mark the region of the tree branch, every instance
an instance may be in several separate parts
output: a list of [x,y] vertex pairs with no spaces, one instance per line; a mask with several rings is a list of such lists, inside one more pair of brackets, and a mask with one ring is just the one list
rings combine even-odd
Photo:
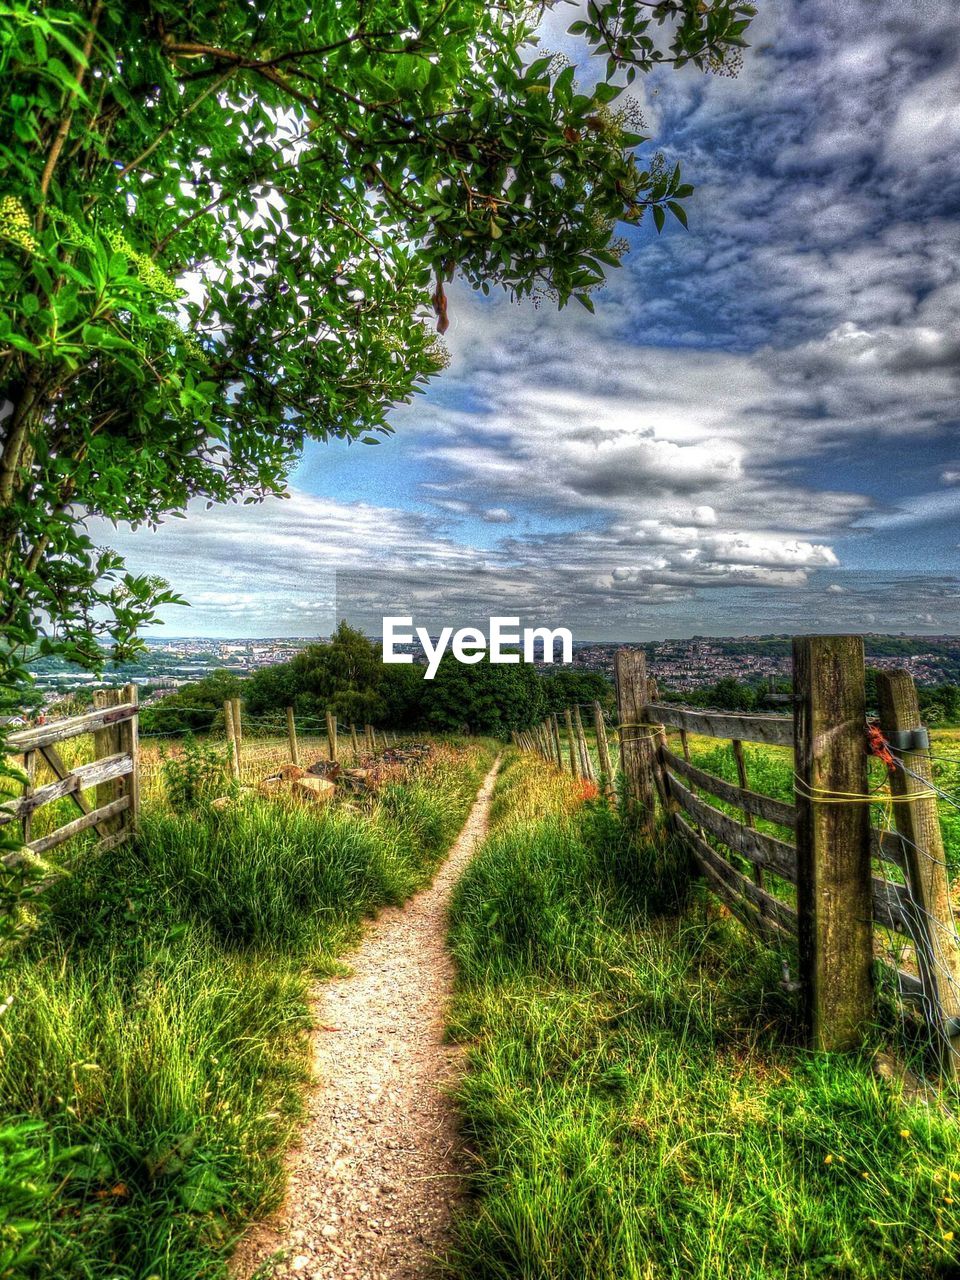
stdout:
[[[96,30],[103,7],[103,0],[95,0],[87,32],[82,49],[83,60],[78,62],[76,68],[76,84],[68,95],[65,107],[65,113],[58,128],[41,177],[40,186],[41,195],[45,199],[58,161],[72,124],[73,116],[73,106],[77,93],[81,88],[88,67]],[[38,216],[38,228],[42,219],[42,209]]]

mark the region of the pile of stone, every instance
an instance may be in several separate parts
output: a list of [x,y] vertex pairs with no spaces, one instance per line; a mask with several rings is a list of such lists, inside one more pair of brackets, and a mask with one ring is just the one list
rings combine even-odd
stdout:
[[319,760],[305,769],[291,764],[285,764],[275,773],[261,780],[257,789],[259,794],[265,796],[287,795],[309,802],[326,802],[333,798],[338,788],[353,794],[377,791],[386,780],[398,778],[405,768],[414,767],[430,757],[434,749],[433,744],[420,742],[388,747],[378,752],[362,755],[355,767],[346,767],[341,761]]
[[276,773],[261,780],[258,789],[259,795],[271,797],[285,794],[307,802],[325,803],[332,799],[336,791],[335,782],[327,778],[310,776],[307,770],[292,764],[284,764]]
[[400,746],[392,746],[374,753],[364,753],[354,767],[346,767],[340,762],[321,760],[310,766],[308,772],[312,776],[329,780],[353,793],[376,791],[387,779],[396,779],[405,769],[414,767],[426,760],[434,751],[433,745],[428,743],[411,743]]

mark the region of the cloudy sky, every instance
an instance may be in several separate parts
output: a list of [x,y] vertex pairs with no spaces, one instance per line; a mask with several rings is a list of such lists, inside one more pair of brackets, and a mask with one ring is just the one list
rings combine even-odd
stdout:
[[[808,630],[960,631],[960,400],[960,26],[950,0],[763,0],[739,79],[666,72],[637,86],[649,133],[698,189],[689,204],[690,229],[642,227],[591,316],[576,304],[560,313],[452,292],[449,368],[426,395],[395,413],[396,436],[376,447],[311,445],[283,502],[194,513],[152,533],[105,535],[138,571],[161,572],[193,605],[167,614],[169,635],[307,635],[327,633],[337,610],[367,624],[380,607],[430,624],[498,612],[567,623],[577,638],[631,638]],[[562,34],[576,10],[560,4],[543,31],[543,48],[577,52]]]

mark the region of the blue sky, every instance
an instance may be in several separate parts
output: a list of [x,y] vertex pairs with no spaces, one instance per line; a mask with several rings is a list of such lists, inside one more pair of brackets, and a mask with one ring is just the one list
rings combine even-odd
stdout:
[[[394,412],[395,436],[378,446],[310,445],[292,480],[286,502],[194,513],[151,534],[109,534],[136,570],[162,573],[193,605],[166,615],[173,634],[304,635],[329,631],[340,574],[339,609],[359,615],[381,600],[422,623],[517,612],[527,621],[564,621],[580,639],[824,630],[958,631],[960,511],[960,34],[953,5],[942,0],[787,0],[762,7],[739,79],[661,72],[634,87],[652,140],[698,189],[689,203],[690,229],[641,227],[622,268],[597,297],[595,317],[575,305],[560,313],[451,291],[450,367],[423,398]],[[577,55],[563,34],[577,8],[561,3],[547,18],[541,48]]]

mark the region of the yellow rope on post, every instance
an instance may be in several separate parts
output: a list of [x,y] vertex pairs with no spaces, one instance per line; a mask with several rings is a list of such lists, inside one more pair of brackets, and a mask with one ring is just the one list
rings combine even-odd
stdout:
[[[659,741],[659,731],[654,729],[649,724],[637,722],[639,723],[630,723],[620,724],[616,726],[617,731],[619,732],[623,741],[631,742],[652,740],[653,741]],[[633,735],[628,738],[623,738],[623,729],[635,729],[646,730],[646,732]]]
[[919,799],[926,799],[936,796],[936,792],[932,790],[920,791],[899,796],[879,792],[866,794],[837,792],[807,786],[803,779],[794,774],[794,789],[805,798],[817,803],[826,804],[847,804],[856,803],[885,805],[896,803],[909,803]]

